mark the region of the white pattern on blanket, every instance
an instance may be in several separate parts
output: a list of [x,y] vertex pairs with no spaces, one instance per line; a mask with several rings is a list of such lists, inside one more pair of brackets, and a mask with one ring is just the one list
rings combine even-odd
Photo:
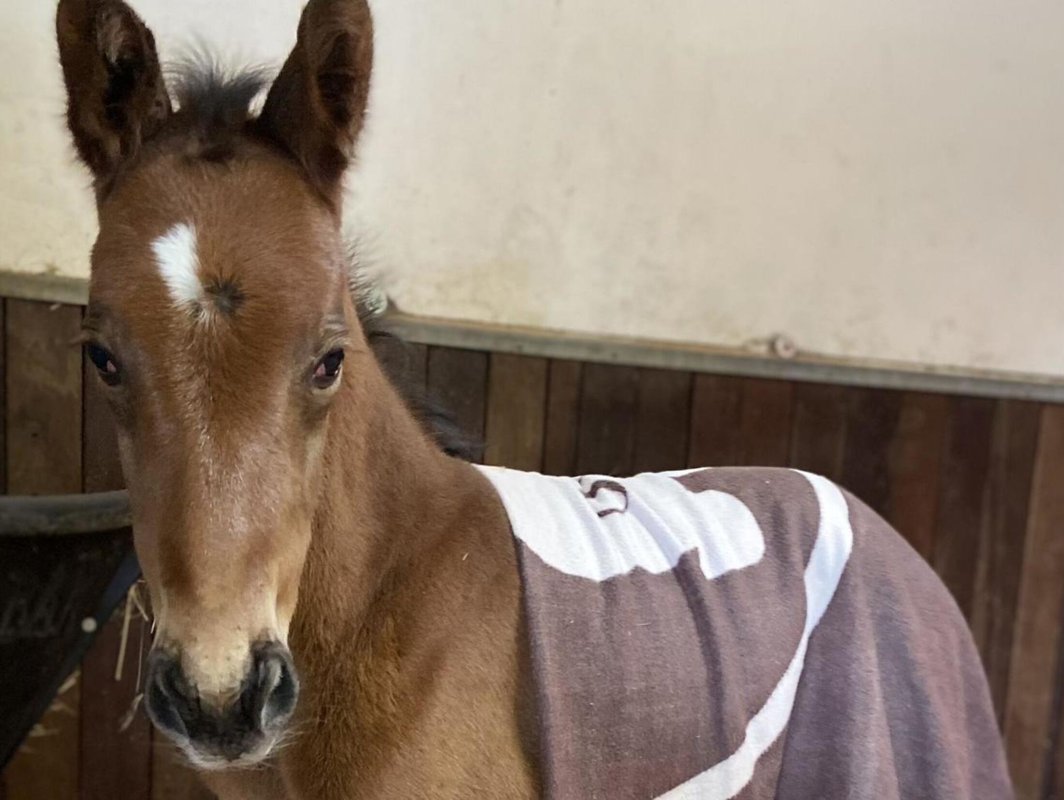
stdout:
[[783,676],[765,704],[747,724],[744,741],[731,756],[661,796],[657,800],[727,800],[736,796],[751,780],[757,762],[784,730],[790,717],[803,667],[809,639],[835,593],[852,550],[853,536],[846,500],[836,485],[820,476],[802,472],[812,485],[817,496],[821,513],[817,539],[804,574],[806,605],[805,625],[798,647]]
[[735,496],[721,491],[690,492],[674,479],[691,471],[643,474],[621,480],[594,474],[577,478],[545,476],[497,468],[483,470],[498,489],[512,521],[535,520],[535,524],[515,527],[515,534],[551,567],[567,574],[602,581],[640,568],[657,575],[673,569],[684,554],[697,549],[702,573],[711,580],[729,572],[756,564],[765,555],[764,535],[750,510]]
[[[721,491],[690,492],[676,478],[697,470],[642,474],[624,479],[593,475],[574,479],[542,476],[496,468],[481,468],[500,493],[517,537],[550,566],[567,574],[601,582],[640,568],[657,575],[674,568],[683,555],[697,549],[701,570],[709,581],[759,562],[765,556],[765,538],[752,512],[737,496]],[[846,500],[836,485],[818,475],[799,472],[812,486],[820,508],[818,534],[803,577],[806,606],[804,631],[783,675],[760,710],[748,722],[742,743],[725,759],[660,796],[659,800],[725,800],[738,794],[751,781],[758,760],[783,732],[790,718],[810,636],[835,593],[852,549],[853,537]]]

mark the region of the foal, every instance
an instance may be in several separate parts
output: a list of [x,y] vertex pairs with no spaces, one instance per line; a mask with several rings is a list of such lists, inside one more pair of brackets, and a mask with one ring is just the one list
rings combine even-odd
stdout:
[[[536,795],[535,748],[514,551],[503,509],[491,488],[468,464],[443,455],[403,405],[368,348],[351,295],[340,228],[341,179],[364,115],[372,55],[371,18],[362,0],[314,0],[303,13],[296,44],[255,120],[247,112],[259,84],[246,78],[227,83],[193,75],[178,91],[180,106],[172,109],[150,31],[120,0],[62,0],[58,8],[57,31],[74,145],[94,176],[100,231],[93,253],[85,339],[117,421],[120,451],[134,513],[135,543],[156,612],[156,638],[147,674],[146,708],[223,798],[528,797]],[[222,771],[218,768],[260,764],[270,769]]]
[[349,287],[340,233],[341,181],[363,122],[372,60],[372,23],[365,0],[311,0],[301,18],[296,43],[256,117],[249,110],[261,84],[253,77],[185,76],[173,107],[149,30],[121,0],[60,0],[56,26],[74,144],[93,175],[100,230],[93,254],[85,343],[114,413],[134,518],[135,544],[156,612],[156,636],[146,677],[146,709],[223,799],[347,800],[351,798],[607,798],[850,797],[1006,798],[1009,792],[988,693],[963,621],[929,570],[868,510],[822,479],[786,471],[716,471],[579,481],[479,470],[442,453],[392,389],[369,348]]

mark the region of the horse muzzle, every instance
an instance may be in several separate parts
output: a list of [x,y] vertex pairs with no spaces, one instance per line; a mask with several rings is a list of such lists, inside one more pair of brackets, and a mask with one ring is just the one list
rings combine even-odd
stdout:
[[232,696],[221,702],[203,697],[182,668],[180,655],[164,650],[155,650],[149,656],[146,680],[145,705],[149,717],[160,730],[175,741],[196,765],[204,768],[221,767],[237,762],[252,763],[265,757],[282,733],[295,707],[299,690],[298,681],[289,650],[277,641],[252,644],[246,675]]

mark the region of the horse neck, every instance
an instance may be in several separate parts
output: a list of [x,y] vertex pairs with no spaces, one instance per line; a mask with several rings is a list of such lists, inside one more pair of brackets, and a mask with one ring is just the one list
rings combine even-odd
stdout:
[[[424,572],[443,543],[460,539],[463,531],[481,520],[493,527],[500,527],[497,498],[471,465],[446,456],[435,446],[372,358],[357,366],[358,381],[344,387],[331,414],[328,442],[325,446],[320,499],[301,583],[293,635],[293,648],[312,650],[322,659],[351,646],[362,634],[369,614],[396,600],[390,596],[396,582]],[[402,609],[383,609],[391,618],[402,613]]]

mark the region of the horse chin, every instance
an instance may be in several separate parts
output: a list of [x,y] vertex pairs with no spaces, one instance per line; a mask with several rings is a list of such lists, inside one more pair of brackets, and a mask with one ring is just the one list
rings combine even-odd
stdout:
[[219,771],[249,769],[260,766],[270,758],[281,735],[266,735],[257,744],[238,754],[221,754],[212,747],[198,744],[186,739],[175,743],[192,766],[201,771]]

